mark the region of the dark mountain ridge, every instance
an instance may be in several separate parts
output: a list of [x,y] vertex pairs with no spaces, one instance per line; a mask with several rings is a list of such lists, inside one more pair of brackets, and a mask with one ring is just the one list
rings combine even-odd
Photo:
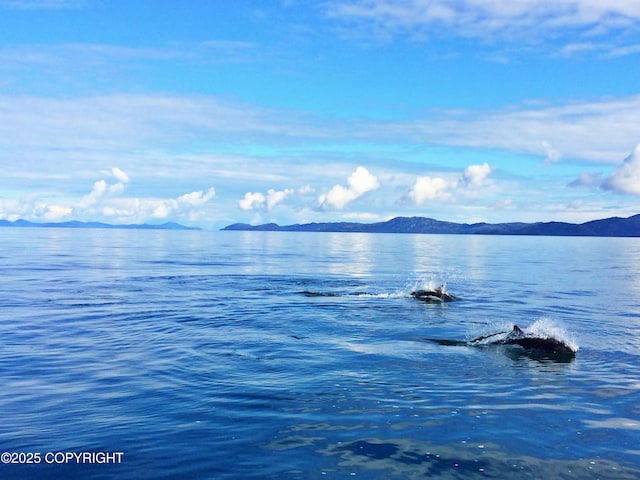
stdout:
[[282,231],[388,233],[452,234],[507,235],[573,236],[634,237],[640,237],[640,214],[626,218],[614,217],[577,224],[561,222],[547,222],[525,223],[521,222],[492,224],[486,223],[464,224],[443,221],[422,217],[396,217],[387,221],[367,224],[354,222],[332,222],[299,224],[280,226],[274,223],[253,226],[248,224],[238,223],[227,226],[221,230],[250,231]]

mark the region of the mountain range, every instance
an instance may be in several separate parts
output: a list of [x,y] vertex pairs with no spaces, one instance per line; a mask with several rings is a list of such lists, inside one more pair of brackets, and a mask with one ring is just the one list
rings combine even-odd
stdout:
[[249,231],[288,231],[311,232],[341,232],[451,234],[512,235],[569,236],[630,237],[640,237],[640,214],[626,218],[614,217],[577,224],[561,222],[547,222],[525,223],[521,222],[492,224],[486,223],[462,224],[421,217],[397,217],[387,221],[367,224],[352,222],[336,222],[297,224],[285,226],[280,226],[274,223],[253,226],[248,224],[236,223],[223,228],[222,230]]

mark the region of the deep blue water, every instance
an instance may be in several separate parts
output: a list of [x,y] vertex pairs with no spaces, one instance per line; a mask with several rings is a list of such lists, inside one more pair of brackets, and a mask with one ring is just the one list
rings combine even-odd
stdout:
[[[640,478],[640,239],[173,231],[29,229],[0,229],[0,336],[0,452],[124,452],[120,464],[39,463],[34,465],[0,464],[0,478],[178,478],[182,479],[343,478]],[[439,345],[428,339],[468,340],[476,336],[511,328],[511,324],[552,333],[579,347],[574,361],[535,360],[517,349]],[[409,296],[413,288],[442,283],[462,301],[440,305],[423,303]]]

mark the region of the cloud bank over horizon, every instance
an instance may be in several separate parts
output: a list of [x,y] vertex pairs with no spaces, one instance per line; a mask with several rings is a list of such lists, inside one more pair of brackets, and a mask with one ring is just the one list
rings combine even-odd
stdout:
[[144,198],[128,197],[123,195],[130,178],[124,171],[116,166],[102,173],[116,181],[110,182],[104,179],[95,181],[91,191],[77,200],[71,199],[54,203],[43,199],[33,198],[22,201],[0,199],[0,218],[12,221],[20,219],[51,222],[67,221],[72,219],[90,221],[98,219],[118,224],[135,223],[176,218],[190,222],[196,221],[199,215],[198,210],[215,196],[215,190],[212,186],[206,191],[195,191],[181,195],[176,198]]
[[[598,2],[591,0],[542,1],[334,0],[315,5],[290,2],[245,9],[211,3],[190,9],[179,7],[180,17],[158,4],[150,14],[158,22],[172,21],[172,30],[159,30],[132,4],[118,12],[94,0],[5,0],[0,2],[5,28],[0,33],[0,158],[5,182],[0,192],[0,218],[38,221],[91,220],[118,223],[175,221],[212,229],[238,221],[290,223],[360,219],[376,221],[402,215],[420,215],[455,221],[580,221],[635,214],[640,193],[640,91],[633,75],[640,50],[640,8],[634,2]],[[117,25],[124,18],[135,18],[137,39],[128,38]],[[66,29],[59,29],[50,18],[52,12],[68,21]],[[105,28],[94,29],[98,18]]]

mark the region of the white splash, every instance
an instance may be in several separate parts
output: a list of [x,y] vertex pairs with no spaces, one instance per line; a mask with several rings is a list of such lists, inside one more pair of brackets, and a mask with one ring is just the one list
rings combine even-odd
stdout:
[[527,328],[522,328],[525,332],[534,336],[544,338],[553,338],[562,342],[571,348],[575,351],[578,351],[579,347],[576,341],[559,322],[549,318],[541,317],[530,326]]

